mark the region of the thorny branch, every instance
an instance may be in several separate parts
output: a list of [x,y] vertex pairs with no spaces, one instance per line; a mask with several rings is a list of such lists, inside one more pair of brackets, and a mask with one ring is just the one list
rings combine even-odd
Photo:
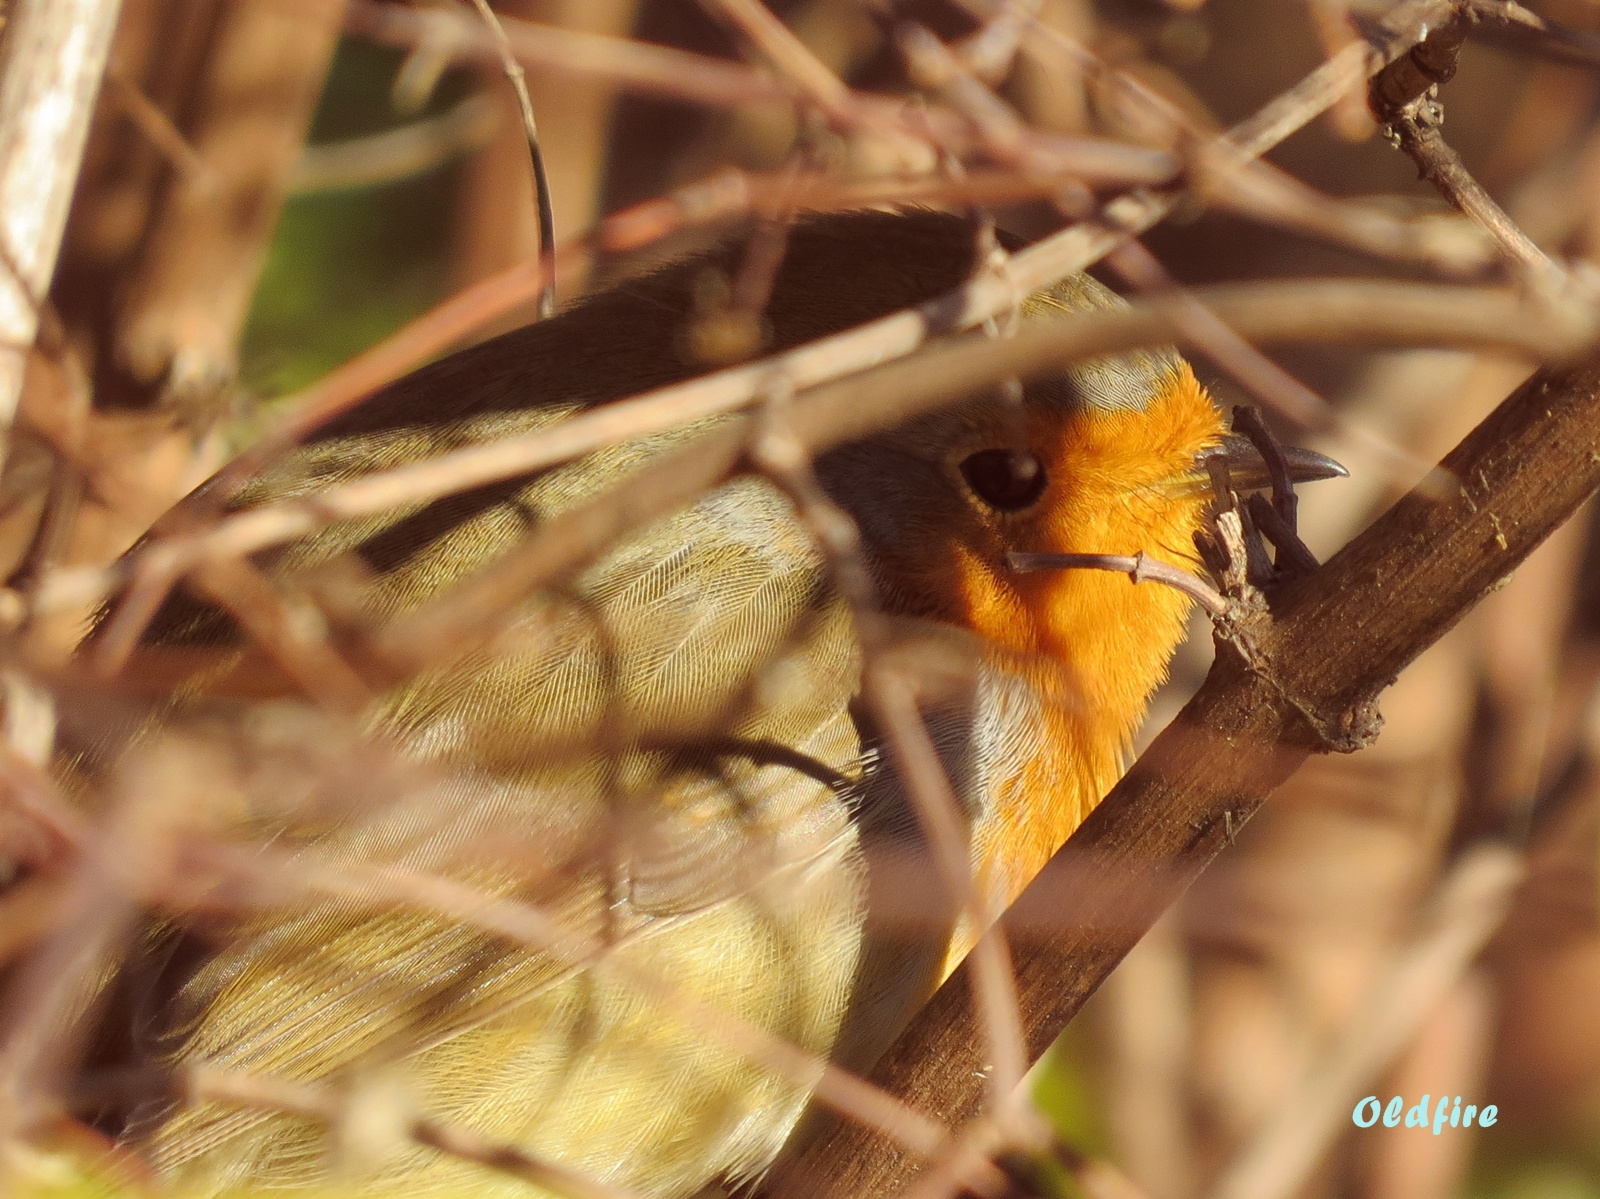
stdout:
[[1468,172],[1457,154],[1446,144],[1442,136],[1443,108],[1437,97],[1439,87],[1453,78],[1469,21],[1470,9],[1440,28],[1373,78],[1369,89],[1373,111],[1397,146],[1416,162],[1421,177],[1434,184],[1446,198],[1490,233],[1502,253],[1535,287],[1559,288],[1563,273],[1510,218]]

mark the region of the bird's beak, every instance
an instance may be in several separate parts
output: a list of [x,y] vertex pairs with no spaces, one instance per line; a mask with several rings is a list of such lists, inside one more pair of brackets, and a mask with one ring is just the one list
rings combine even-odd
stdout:
[[[1205,450],[1196,456],[1194,468],[1183,476],[1183,482],[1203,491],[1211,486],[1210,466],[1213,460],[1220,459],[1226,464],[1232,487],[1240,492],[1269,488],[1272,481],[1267,463],[1252,443],[1243,436],[1230,434],[1223,437],[1220,443]],[[1315,451],[1286,445],[1283,449],[1291,482],[1296,484],[1338,477],[1348,477],[1348,470],[1333,459]]]

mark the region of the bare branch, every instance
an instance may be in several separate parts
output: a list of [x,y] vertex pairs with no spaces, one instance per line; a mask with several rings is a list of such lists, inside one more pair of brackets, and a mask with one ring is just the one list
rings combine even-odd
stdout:
[[485,95],[472,94],[445,113],[383,132],[339,142],[306,146],[289,181],[290,194],[308,194],[391,182],[422,173],[484,146],[492,139],[500,123],[494,104]]
[[1397,139],[1398,147],[1416,162],[1420,176],[1436,186],[1456,207],[1479,223],[1492,237],[1503,255],[1535,284],[1547,288],[1559,285],[1565,273],[1523,232],[1466,169],[1458,154],[1444,142],[1436,120],[1423,106],[1413,104],[1385,125]]

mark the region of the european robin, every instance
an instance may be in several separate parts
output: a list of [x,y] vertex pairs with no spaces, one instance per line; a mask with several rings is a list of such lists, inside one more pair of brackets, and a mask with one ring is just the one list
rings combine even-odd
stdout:
[[[365,716],[367,728],[436,780],[429,788],[318,820],[287,803],[253,817],[255,834],[318,864],[399,863],[541,905],[624,961],[815,1053],[862,1066],[876,1055],[973,942],[964,925],[919,940],[875,935],[867,925],[868,843],[913,840],[914,818],[858,699],[861,658],[850,615],[788,498],[767,480],[746,474],[625,540],[560,588],[526,598],[511,634],[383,692]],[[1225,444],[1217,409],[1180,356],[1161,350],[1090,361],[1014,394],[988,394],[819,458],[815,472],[829,496],[854,519],[880,606],[902,630],[963,646],[976,666],[964,691],[929,701],[929,723],[969,823],[972,871],[997,910],[1015,896],[1111,785],[1183,630],[1188,601],[1180,592],[1093,570],[1018,575],[1004,565],[1008,551],[1146,554],[1187,567],[1206,500],[1200,457]],[[119,984],[117,1053],[130,1062],[203,1062],[306,1082],[396,1076],[422,1110],[598,1178],[666,1197],[755,1176],[780,1151],[808,1096],[749,1061],[715,1032],[671,1016],[625,979],[414,910],[380,910],[328,900],[256,913],[202,938],[155,926]],[[465,444],[538,429],[577,410],[694,375],[741,259],[734,241],[415,372],[335,421],[240,493],[235,508],[298,495]],[[403,615],[489,563],[516,540],[703,426],[617,445],[558,468],[329,529],[256,561],[285,586],[336,560],[365,570],[364,619]],[[951,290],[974,271],[975,226],[964,218],[923,212],[864,212],[797,223],[753,336],[771,350],[796,345]],[[197,1188],[316,1183],[326,1172],[323,1130],[291,1115],[209,1103],[126,1110],[117,1131],[177,1182]],[[180,591],[156,615],[145,651],[211,650],[213,666],[183,684],[186,697],[226,691],[247,641],[221,607]],[[523,1194],[527,1185],[413,1144],[372,1170],[372,1187]],[[1022,319],[1037,320],[1121,301],[1083,275],[1025,301]]]

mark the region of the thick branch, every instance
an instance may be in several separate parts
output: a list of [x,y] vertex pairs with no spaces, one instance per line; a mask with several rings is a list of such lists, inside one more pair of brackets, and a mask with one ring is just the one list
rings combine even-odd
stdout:
[[[1582,365],[1538,374],[1510,397],[1443,461],[1440,470],[1319,570],[1271,597],[1272,613],[1225,644],[1203,688],[1002,918],[1014,951],[1030,1055],[1040,1055],[1109,972],[1269,795],[1312,751],[1359,748],[1377,732],[1376,697],[1404,667],[1460,619],[1600,486],[1600,358]],[[872,1073],[879,1085],[953,1124],[975,1115],[983,1095],[979,1044],[964,966],[951,977]],[[773,1179],[770,1194],[863,1197],[893,1193],[917,1171],[915,1159],[852,1126],[834,1123]]]

